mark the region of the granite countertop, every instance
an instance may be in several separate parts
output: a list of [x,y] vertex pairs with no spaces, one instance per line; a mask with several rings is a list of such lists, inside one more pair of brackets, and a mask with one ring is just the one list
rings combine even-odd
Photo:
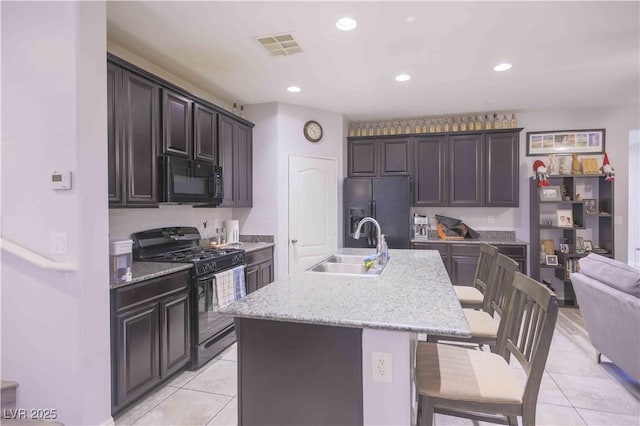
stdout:
[[478,231],[480,237],[477,239],[451,240],[443,240],[439,239],[436,231],[430,231],[428,236],[414,236],[411,241],[414,242],[437,243],[459,243],[478,244],[482,243],[506,245],[529,245],[529,243],[525,241],[516,239],[514,231]]
[[175,263],[153,262],[146,262],[134,261],[132,264],[132,272],[133,278],[130,282],[116,283],[110,283],[110,289],[113,289],[130,285],[146,280],[167,275],[184,270],[191,269],[193,265],[189,263]]
[[271,242],[242,242],[242,244],[237,248],[243,249],[248,253],[258,250],[266,248],[275,246],[275,244]]
[[[438,252],[425,250],[390,250],[390,260],[379,277],[343,276],[309,272],[302,272],[277,281],[221,309],[221,313],[241,317],[346,327],[369,328],[469,337],[470,329]],[[371,249],[343,249],[337,253],[363,255],[375,254]]]

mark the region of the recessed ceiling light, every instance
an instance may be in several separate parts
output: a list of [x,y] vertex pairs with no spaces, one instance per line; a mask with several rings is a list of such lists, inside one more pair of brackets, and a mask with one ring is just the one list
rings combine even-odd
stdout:
[[504,71],[508,70],[512,68],[512,64],[506,63],[501,63],[497,65],[494,68],[495,71]]
[[395,77],[395,80],[399,82],[404,82],[410,80],[411,76],[407,74],[399,74],[399,75]]
[[347,17],[346,17],[339,19],[336,23],[336,27],[341,30],[344,31],[350,31],[356,28],[357,27],[357,23],[354,19]]
[[288,91],[293,93],[297,93],[301,91],[301,88],[297,86],[289,86],[287,89]]

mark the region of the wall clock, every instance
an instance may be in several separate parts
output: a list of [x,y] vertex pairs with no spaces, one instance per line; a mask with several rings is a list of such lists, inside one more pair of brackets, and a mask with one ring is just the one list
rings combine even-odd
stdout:
[[304,137],[311,142],[317,142],[321,140],[323,136],[323,130],[321,125],[316,121],[311,120],[306,122],[303,128]]

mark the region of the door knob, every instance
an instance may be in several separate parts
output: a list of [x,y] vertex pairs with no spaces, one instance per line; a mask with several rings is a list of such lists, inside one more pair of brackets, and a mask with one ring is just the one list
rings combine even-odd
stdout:
[[298,240],[294,238],[295,239],[291,239],[291,243],[295,244],[296,242],[297,244]]

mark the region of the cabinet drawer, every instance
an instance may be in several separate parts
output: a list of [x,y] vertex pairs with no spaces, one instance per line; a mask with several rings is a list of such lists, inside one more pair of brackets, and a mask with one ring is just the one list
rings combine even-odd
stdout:
[[272,251],[272,247],[262,249],[251,252],[246,254],[247,260],[247,265],[252,266],[256,264],[271,260],[273,258]]
[[496,245],[500,253],[504,254],[509,257],[514,258],[526,258],[526,246],[522,245]]
[[451,243],[451,252],[452,256],[466,256],[479,257],[480,249],[480,245],[478,244]]
[[444,243],[431,243],[417,242],[413,242],[413,249],[428,250],[438,250],[443,258],[449,255],[448,250],[449,244]]
[[190,271],[182,271],[177,273],[148,280],[128,286],[116,289],[115,292],[115,307],[117,313],[132,306],[147,302],[189,288],[190,278]]

